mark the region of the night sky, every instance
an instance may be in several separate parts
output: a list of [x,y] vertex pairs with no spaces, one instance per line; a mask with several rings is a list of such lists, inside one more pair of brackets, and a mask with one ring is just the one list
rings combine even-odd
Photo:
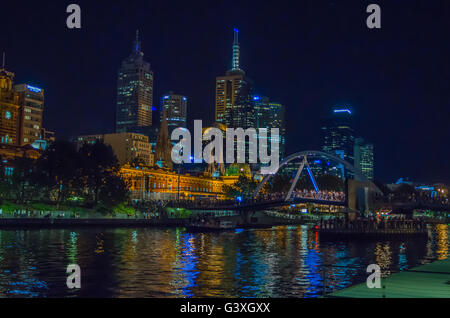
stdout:
[[[72,138],[82,134],[112,132],[114,127],[117,71],[122,60],[130,54],[136,28],[140,30],[145,60],[149,61],[155,76],[155,106],[159,105],[159,97],[170,90],[188,96],[188,122],[202,118],[205,124],[212,123],[214,112],[215,78],[230,68],[233,27],[240,30],[241,66],[256,85],[255,93],[266,96],[287,106],[287,153],[310,149],[320,149],[320,124],[333,106],[348,106],[353,108],[358,134],[375,145],[375,176],[385,182],[392,182],[401,176],[424,182],[450,182],[449,146],[450,90],[450,0],[360,1],[279,1],[135,1],[4,1],[0,8],[0,50],[6,52],[6,68],[16,74],[16,83],[26,83],[46,89],[46,99],[44,127],[55,132],[59,138]],[[71,3],[80,4],[82,13],[82,30],[71,30],[66,27],[66,6]],[[382,30],[368,29],[365,23],[367,17],[366,6],[371,3],[380,4],[382,12]]]

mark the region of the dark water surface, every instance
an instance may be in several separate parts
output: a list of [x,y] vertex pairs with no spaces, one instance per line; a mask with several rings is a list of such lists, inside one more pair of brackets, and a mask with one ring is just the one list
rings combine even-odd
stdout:
[[[308,226],[283,226],[265,229],[215,233],[189,233],[182,228],[164,229],[146,228],[96,229],[92,228],[70,229],[15,230],[0,230],[0,297],[317,297],[323,294],[325,284],[327,292],[366,281],[367,275],[365,271],[368,264],[376,263],[380,265],[385,275],[448,256],[450,235],[447,224],[430,227],[429,237],[403,240],[371,241],[360,240],[335,242],[323,241]],[[81,290],[71,290],[66,287],[66,269],[69,264],[78,264],[81,268]]]

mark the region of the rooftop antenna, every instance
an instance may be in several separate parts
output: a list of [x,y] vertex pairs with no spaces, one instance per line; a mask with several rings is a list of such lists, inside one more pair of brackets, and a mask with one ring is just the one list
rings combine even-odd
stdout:
[[139,50],[139,31],[137,28],[136,33],[136,39],[135,46],[136,46],[135,48],[137,53]]
[[3,58],[2,65],[2,69],[6,68],[5,67],[5,52],[3,52]]
[[240,58],[240,49],[238,36],[239,32],[237,28],[235,28],[234,31],[233,53],[232,64],[232,70],[240,70],[239,60]]

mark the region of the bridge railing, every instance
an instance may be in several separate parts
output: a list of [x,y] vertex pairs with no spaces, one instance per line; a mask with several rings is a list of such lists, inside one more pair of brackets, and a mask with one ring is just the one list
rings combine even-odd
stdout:
[[317,201],[323,201],[324,203],[335,202],[341,203],[345,201],[345,194],[342,192],[328,192],[322,191],[317,193],[310,191],[297,191],[292,196],[291,200],[285,201],[287,193],[275,193],[260,195],[255,198],[238,197],[233,200],[216,200],[212,199],[192,200],[180,200],[160,201],[159,205],[164,206],[177,208],[202,209],[215,208],[213,209],[221,208],[225,209],[229,208],[232,209],[238,207],[269,204],[274,203],[286,202],[288,203],[297,199],[313,199]]

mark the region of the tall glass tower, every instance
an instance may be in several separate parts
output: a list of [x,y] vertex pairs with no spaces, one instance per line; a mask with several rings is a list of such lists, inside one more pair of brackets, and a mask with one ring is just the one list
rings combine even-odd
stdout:
[[363,175],[364,175],[370,180],[374,180],[374,144],[366,142],[363,138],[356,138],[355,141],[354,152],[355,162],[354,166],[361,171]]
[[186,128],[187,120],[187,97],[177,94],[172,93],[174,92],[170,92],[162,97],[160,115],[161,113],[161,123],[163,119],[163,114],[165,110],[167,123],[168,127],[169,135],[170,136],[173,130],[180,127]]
[[255,104],[254,108],[255,110],[256,128],[267,128],[269,136],[267,142],[269,153],[271,149],[271,145],[270,128],[279,128],[279,145],[280,157],[282,160],[285,156],[285,108],[282,104],[278,103],[271,102],[268,97],[258,96],[253,96],[253,100]]
[[240,67],[240,47],[238,35],[239,31],[234,28],[234,39],[232,49],[232,58],[231,69],[227,71],[225,75],[216,78],[216,88],[215,119],[216,122],[225,124],[231,128],[249,128],[255,126],[254,110],[253,108],[254,104],[251,97],[252,89],[252,81],[246,76],[244,71]]
[[[338,108],[333,110],[331,117],[326,120],[322,126],[322,150],[338,157],[354,165],[354,152],[355,132],[352,123],[352,110],[345,108]],[[324,172],[330,174],[345,178],[347,174],[342,164],[337,165],[339,166],[324,166]],[[351,173],[347,176],[352,177]]]
[[118,73],[116,121],[116,132],[141,132],[142,128],[152,126],[153,87],[154,79],[153,73],[150,68],[150,64],[144,61],[143,57],[144,55],[141,48],[141,43],[139,39],[139,31],[136,31],[136,38],[134,42],[130,56],[123,61]]

